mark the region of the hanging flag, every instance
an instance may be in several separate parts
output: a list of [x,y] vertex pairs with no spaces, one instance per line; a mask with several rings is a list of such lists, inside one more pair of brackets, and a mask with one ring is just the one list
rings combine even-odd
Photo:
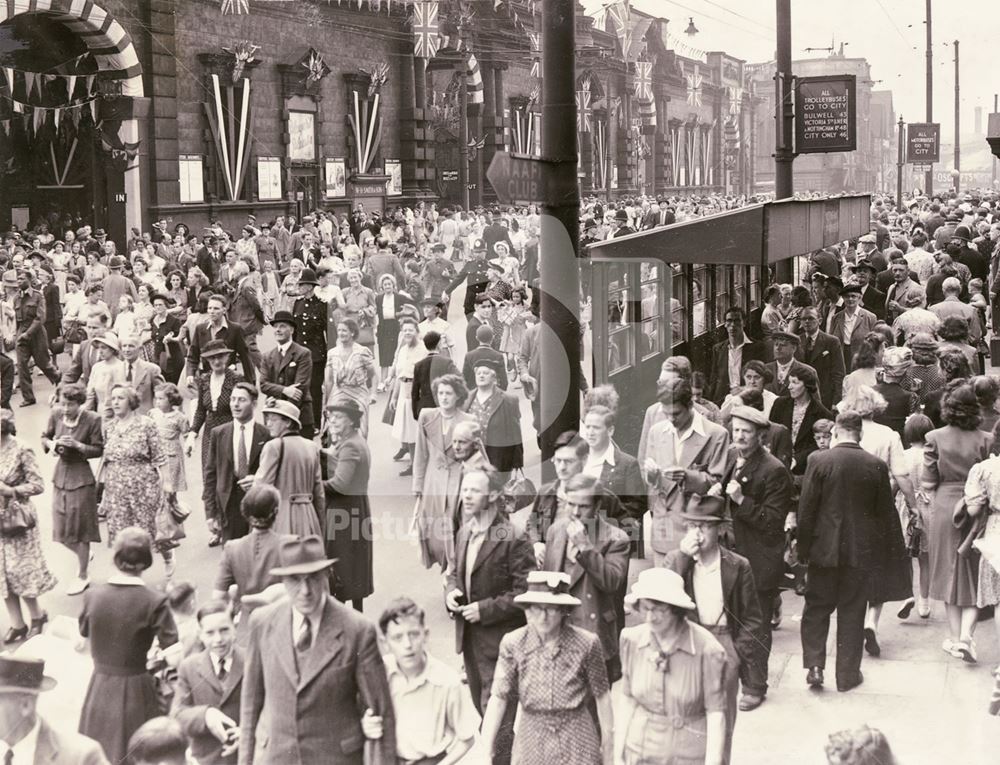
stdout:
[[605,124],[603,120],[598,119],[595,124],[596,128],[595,140],[596,154],[595,162],[596,174],[596,181],[595,186],[602,189],[606,184],[606,164],[607,160],[605,130]]
[[98,102],[96,98],[90,102],[90,108],[93,121],[95,125],[98,124]]
[[77,75],[70,75],[66,77],[67,85],[67,92],[68,100],[72,101],[77,79]]
[[640,101],[648,101],[653,98],[652,87],[652,63],[647,61],[638,61],[635,63],[636,69],[636,76],[635,89],[636,98]]
[[12,101],[12,107],[13,111],[17,113],[24,113],[24,105],[17,101]]
[[532,56],[532,62],[530,76],[534,78],[541,78],[541,73],[540,67],[541,65],[541,35],[537,31],[528,33]]
[[89,97],[93,92],[93,86],[95,79],[95,75],[87,75],[85,82],[87,94]]
[[44,109],[35,109],[33,112],[33,128],[35,133],[37,134],[41,126],[44,124],[46,112]]
[[249,14],[249,0],[222,0],[221,11],[221,15],[234,15]]
[[657,124],[655,103],[652,99],[645,101],[640,101],[638,107],[638,111],[642,126],[655,128]]
[[413,27],[414,41],[414,55],[420,58],[433,59],[437,52],[440,40],[440,29],[438,21],[439,3],[435,0],[431,1],[419,2],[414,5]]
[[729,114],[735,116],[739,115],[741,109],[744,91],[741,87],[731,87],[727,88],[729,99]]
[[36,74],[32,72],[24,72],[26,95],[28,101],[30,101],[32,96],[32,91],[34,90],[36,79]]
[[484,103],[484,87],[482,78],[477,59],[473,53],[469,52],[466,71],[467,93],[468,103],[475,104],[480,104]]
[[57,131],[58,131],[60,125],[61,117],[61,109],[57,108],[53,111],[54,124]]
[[577,117],[576,121],[578,133],[590,133],[592,128],[591,98],[592,94],[589,90],[583,90],[581,91],[576,91],[576,107]]
[[495,12],[499,11],[499,10],[503,3],[503,0],[494,0],[494,10]]
[[621,2],[616,3],[607,8],[607,17],[612,23],[621,45],[623,56],[627,56],[631,48],[631,35],[632,29],[630,0],[621,0]]
[[698,107],[702,106],[702,100],[701,87],[703,79],[696,66],[693,74],[686,75],[687,87],[687,104]]
[[631,24],[629,38],[629,49],[624,55],[626,63],[636,60],[646,47],[646,42],[645,38],[653,20],[652,18],[637,18]]
[[9,94],[13,97],[14,85],[14,72],[13,68],[8,67],[4,67],[3,70],[4,74],[7,84]]

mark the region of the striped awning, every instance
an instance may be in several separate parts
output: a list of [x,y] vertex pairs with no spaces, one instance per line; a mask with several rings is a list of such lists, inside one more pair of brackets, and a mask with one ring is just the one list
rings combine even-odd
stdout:
[[131,38],[123,27],[100,6],[88,0],[0,0],[0,24],[20,14],[35,13],[44,13],[63,24],[81,38],[96,61],[98,69],[106,78],[122,81],[122,95],[140,97],[144,96],[141,72],[141,66]]

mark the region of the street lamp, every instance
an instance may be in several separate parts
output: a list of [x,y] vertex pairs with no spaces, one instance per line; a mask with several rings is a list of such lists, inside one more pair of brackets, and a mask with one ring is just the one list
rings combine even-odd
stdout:
[[686,30],[685,29],[685,34],[692,37],[700,32],[695,25],[693,19],[693,17],[689,17],[689,24]]

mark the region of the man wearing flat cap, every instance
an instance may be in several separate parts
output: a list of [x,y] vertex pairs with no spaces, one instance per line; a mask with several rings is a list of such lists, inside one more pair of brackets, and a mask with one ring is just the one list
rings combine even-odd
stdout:
[[48,765],[109,765],[99,743],[81,734],[67,732],[64,727],[58,732],[43,718],[39,716],[36,707],[39,693],[54,689],[57,680],[44,674],[44,660],[6,654],[0,657],[0,740],[0,756],[7,765],[32,765],[39,762]]
[[869,260],[878,274],[887,269],[888,264],[887,259],[877,246],[877,239],[875,234],[870,233],[861,237],[858,241],[858,248],[857,250],[858,258],[865,258]]
[[850,369],[854,356],[860,349],[864,339],[873,329],[878,320],[874,314],[861,306],[863,287],[859,282],[851,280],[839,289],[844,308],[833,316],[829,332],[841,341],[844,355],[845,369]]
[[[329,594],[329,568],[336,562],[325,557],[323,540],[316,535],[286,539],[280,547],[281,565],[270,572],[281,579],[288,597],[254,611],[250,618],[250,633],[240,705],[239,765],[312,765],[321,762],[333,765],[396,765],[395,720],[385,667],[380,654],[375,625],[364,616],[343,605]],[[360,720],[367,710],[382,718],[383,736],[366,747]],[[266,703],[269,715],[267,741],[259,755],[255,758],[257,726]]]

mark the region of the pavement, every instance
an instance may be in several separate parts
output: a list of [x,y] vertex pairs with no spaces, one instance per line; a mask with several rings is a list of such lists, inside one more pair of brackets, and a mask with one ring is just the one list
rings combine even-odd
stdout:
[[[900,763],[908,765],[994,765],[1000,761],[1000,718],[987,716],[986,707],[992,685],[991,668],[1000,662],[997,635],[991,623],[982,623],[978,634],[979,664],[972,667],[943,653],[939,647],[946,633],[943,605],[935,603],[929,620],[918,619],[915,610],[907,621],[899,621],[891,604],[885,608],[880,635],[882,658],[864,657],[864,685],[848,693],[837,693],[833,679],[835,618],[832,623],[827,685],[821,692],[806,687],[798,629],[803,601],[791,593],[784,593],[784,621],[775,633],[770,665],[770,691],[764,705],[750,713],[741,713],[736,725],[733,764],[825,763],[824,748],[829,733],[866,724],[885,732]],[[407,594],[426,609],[431,653],[457,667],[452,624],[444,608],[442,573],[422,568],[418,547],[408,531],[414,503],[410,479],[397,476],[405,465],[390,460],[398,446],[380,419],[385,403],[385,393],[374,406],[369,441],[373,457],[371,492],[375,539],[375,594],[365,601],[365,612],[374,619],[393,598]],[[77,619],[83,598],[65,596],[64,590],[76,571],[72,553],[51,541],[51,480],[55,460],[41,452],[40,437],[50,411],[45,403],[19,409],[19,394],[13,396],[19,440],[35,449],[48,490],[34,501],[39,517],[45,556],[60,584],[41,599],[50,615]],[[201,602],[210,597],[221,548],[209,548],[202,506],[198,447],[187,463],[188,492],[180,498],[194,510],[186,526],[187,537],[178,548],[175,581],[186,580],[195,585]],[[72,720],[65,708],[72,687],[78,690],[85,684],[86,661],[63,662],[64,699],[54,690],[52,703],[65,702],[57,718]],[[112,572],[110,550],[95,544],[91,578],[100,582]],[[538,465],[528,402],[521,397],[527,464]],[[462,295],[455,296],[451,313],[455,339],[464,345],[464,322],[459,316]],[[162,587],[166,580],[161,558],[144,577],[151,586]],[[38,402],[47,402],[52,388],[43,377],[34,378]],[[649,562],[632,561],[631,580]],[[0,615],[0,635],[8,628],[6,613]],[[538,482],[538,470],[531,466],[527,475]],[[263,338],[262,349],[270,348],[269,337]]]

